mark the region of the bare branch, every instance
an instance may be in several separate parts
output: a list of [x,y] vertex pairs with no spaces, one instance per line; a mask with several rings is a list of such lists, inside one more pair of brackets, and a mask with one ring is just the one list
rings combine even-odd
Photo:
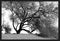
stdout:
[[32,18],[35,14],[36,16],[36,13],[40,11],[39,8],[40,10],[40,6],[37,11],[33,14],[32,13]]
[[13,27],[15,30],[16,32],[17,30],[14,25],[14,18],[13,20]]
[[23,11],[24,15],[23,19],[27,17],[28,13],[27,14],[25,9],[21,4],[22,9],[23,7],[24,13]]
[[17,28],[20,23],[18,23],[16,27],[16,30]]
[[31,32],[29,30],[23,29],[22,30],[26,31],[31,34]]

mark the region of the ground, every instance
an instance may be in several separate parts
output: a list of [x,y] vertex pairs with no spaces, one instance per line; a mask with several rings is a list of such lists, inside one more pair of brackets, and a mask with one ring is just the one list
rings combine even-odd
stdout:
[[[26,40],[31,39],[35,39],[35,40],[39,39],[43,40],[41,39],[46,40],[47,39],[47,40],[51,39],[50,40],[55,38],[47,38],[40,37],[30,34],[2,34],[2,41],[4,39],[5,40],[9,39],[7,40],[11,39],[9,40],[14,39],[16,40],[17,39],[21,40],[19,39],[28,39]],[[56,40],[57,39],[55,39],[55,40]]]

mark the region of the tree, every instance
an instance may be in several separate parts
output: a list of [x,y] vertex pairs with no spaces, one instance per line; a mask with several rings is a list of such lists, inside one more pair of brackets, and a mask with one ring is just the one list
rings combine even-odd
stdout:
[[[25,22],[27,22],[33,19],[32,18],[38,18],[38,17],[34,17],[34,14],[36,14],[39,10],[32,14],[31,13],[30,14],[27,12],[28,10],[28,9],[23,7],[23,5],[21,4],[21,10],[24,10],[20,12],[18,7],[17,8],[15,8],[17,10],[18,9],[18,11],[14,11],[16,15],[18,16],[19,19],[21,20],[20,27],[19,30],[16,30],[16,28],[14,27],[14,20],[13,20],[13,26],[16,31],[18,35],[22,29],[22,28]],[[29,16],[31,14],[31,16]],[[29,33],[31,33],[28,31]],[[27,9],[27,11],[26,10]],[[22,13],[21,13],[22,12]],[[28,17],[27,16],[28,16]]]
[[[38,2],[39,5],[37,6],[35,4],[37,3],[33,2],[32,3],[30,2],[31,4],[30,5],[29,4],[25,4],[29,2],[22,3],[22,2],[12,2],[12,4],[11,5],[12,7],[11,7],[11,10],[13,13],[12,16],[11,16],[12,18],[11,19],[13,23],[13,27],[18,35],[21,32],[21,30],[24,30],[30,33],[37,29],[42,33],[38,34],[38,36],[44,36],[44,37],[57,37],[57,33],[56,30],[54,29],[55,27],[53,27],[50,25],[53,21],[55,19],[54,16],[56,15],[54,14],[56,12],[57,15],[57,12],[58,10],[56,11],[56,10],[52,10],[54,6],[53,5],[52,3],[48,5],[44,6],[44,4],[42,4],[43,2]],[[31,26],[31,29],[34,29],[31,32],[27,30],[21,28],[26,24],[23,23],[28,22],[28,24],[27,25],[32,24],[33,26]],[[20,23],[18,21],[17,26],[20,24],[19,29],[18,30],[16,29],[17,27],[16,28],[14,27],[14,23],[17,18],[21,21]],[[35,5],[32,5],[32,3]],[[36,7],[37,9],[35,9]],[[17,5],[16,4],[17,4]],[[26,6],[25,6],[26,5]],[[35,6],[35,7],[34,6]],[[53,19],[54,18],[54,19]],[[54,34],[55,33],[55,34]],[[56,35],[56,36],[55,36]]]

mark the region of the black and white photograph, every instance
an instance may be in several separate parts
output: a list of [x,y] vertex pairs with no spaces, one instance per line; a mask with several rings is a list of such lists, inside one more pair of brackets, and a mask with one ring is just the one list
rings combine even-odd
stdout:
[[1,28],[2,26],[1,32],[1,36],[2,38],[0,39],[5,40],[18,40],[16,39],[21,40],[21,39],[24,40],[26,39],[27,40],[31,39],[29,40],[53,40],[51,39],[57,40],[59,35],[58,36],[59,30],[58,32],[58,27],[59,23],[58,25],[59,21],[57,20],[59,20],[58,11],[59,7],[58,9],[59,2],[57,1],[1,1]]

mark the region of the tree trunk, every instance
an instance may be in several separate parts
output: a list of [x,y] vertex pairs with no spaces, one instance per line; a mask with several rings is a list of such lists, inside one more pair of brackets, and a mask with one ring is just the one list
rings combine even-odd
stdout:
[[17,34],[20,34],[21,31],[24,24],[25,23],[21,22],[19,30],[18,29]]

